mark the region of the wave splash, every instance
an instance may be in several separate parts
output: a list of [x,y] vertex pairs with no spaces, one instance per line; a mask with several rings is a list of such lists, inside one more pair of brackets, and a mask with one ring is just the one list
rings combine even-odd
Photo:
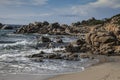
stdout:
[[[64,48],[57,47],[55,48],[44,48],[40,47],[40,49],[36,49],[36,40],[34,35],[27,35],[8,34],[0,36],[0,73],[20,73],[37,74],[49,74],[69,72],[73,72],[80,71],[84,70],[84,67],[88,66],[92,63],[97,62],[95,61],[86,60],[74,61],[58,60],[48,60],[46,59],[42,61],[44,62],[35,62],[24,56],[26,56],[31,54],[35,54],[40,52],[43,51],[47,53],[51,53],[55,51],[62,50],[64,50]],[[70,40],[74,40],[74,38],[70,39],[70,35],[69,37],[63,37],[62,39],[66,42],[70,42]],[[48,37],[49,37],[51,38],[52,37],[48,35]],[[54,39],[53,36],[52,39]],[[56,37],[55,35],[54,37]]]

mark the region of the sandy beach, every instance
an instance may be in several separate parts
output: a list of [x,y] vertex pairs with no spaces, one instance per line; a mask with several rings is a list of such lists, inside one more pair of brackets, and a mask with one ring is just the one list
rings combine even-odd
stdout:
[[80,72],[65,74],[59,75],[55,76],[57,75],[51,75],[53,74],[48,75],[38,74],[39,75],[31,74],[4,74],[0,73],[0,80],[120,80],[120,57],[118,56],[109,57],[101,56],[97,57],[97,56],[95,57],[102,59],[99,61],[101,62],[85,69],[84,71]]
[[113,62],[109,62],[96,65],[86,69],[85,71],[71,74],[62,75],[54,77],[48,80],[120,80],[120,74],[119,76],[120,72],[120,63],[119,59],[120,57],[113,57],[116,58]]
[[53,75],[40,75],[42,74],[37,75],[31,74],[1,74],[0,72],[0,80],[45,80],[51,77],[53,77]]

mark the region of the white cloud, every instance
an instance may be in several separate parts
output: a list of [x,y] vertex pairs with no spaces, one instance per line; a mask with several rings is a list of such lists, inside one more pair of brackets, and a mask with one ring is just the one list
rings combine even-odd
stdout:
[[46,4],[48,0],[0,0],[0,5],[42,5]]
[[120,8],[120,0],[98,0],[98,1],[91,3],[88,4],[95,7],[103,7],[116,8]]
[[84,5],[73,6],[71,9],[73,10],[73,13],[78,14],[87,15],[91,12],[95,12],[96,11],[100,9],[98,8],[109,8],[113,9],[120,8],[120,0],[98,0],[95,2],[91,2]]
[[47,1],[49,0],[33,0],[33,5],[42,5],[47,4]]

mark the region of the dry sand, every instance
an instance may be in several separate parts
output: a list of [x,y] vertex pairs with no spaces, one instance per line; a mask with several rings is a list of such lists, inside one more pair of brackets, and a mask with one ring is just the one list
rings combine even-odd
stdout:
[[109,62],[101,64],[96,65],[86,69],[85,71],[77,73],[67,74],[54,77],[48,80],[120,80],[120,57],[113,57],[112,60],[113,58],[113,62]]

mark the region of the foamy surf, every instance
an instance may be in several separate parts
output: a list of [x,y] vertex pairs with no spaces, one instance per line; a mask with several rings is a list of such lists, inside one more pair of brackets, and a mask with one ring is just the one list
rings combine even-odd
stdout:
[[[6,31],[3,34],[3,31],[1,36],[0,34],[0,42],[1,40],[0,47],[0,73],[20,74],[58,74],[71,72],[75,72],[84,70],[84,66],[85,67],[89,66],[97,61],[93,60],[95,61],[92,61],[85,59],[78,61],[73,61],[59,60],[53,59],[51,60],[47,59],[43,59],[43,62],[37,62],[33,61],[26,57],[28,55],[40,53],[42,51],[49,54],[50,53],[55,53],[57,51],[62,51],[66,48],[63,48],[59,47],[61,44],[59,45],[54,43],[55,42],[54,38],[59,36],[51,35],[43,35],[45,36],[46,36],[53,40],[53,46],[54,45],[57,47],[53,48],[55,47],[49,48],[47,48],[43,46],[39,47],[39,49],[36,49],[37,41],[35,37],[38,36],[38,35],[39,34],[31,34],[27,35],[19,34],[14,34],[10,32],[10,33]],[[64,45],[68,44],[67,43],[77,39],[77,37],[60,35],[59,37],[63,38],[61,39],[67,44],[63,44]],[[44,43],[40,43],[40,45],[44,45]],[[41,35],[39,35],[39,36],[43,36]],[[2,42],[3,41],[5,42]]]

